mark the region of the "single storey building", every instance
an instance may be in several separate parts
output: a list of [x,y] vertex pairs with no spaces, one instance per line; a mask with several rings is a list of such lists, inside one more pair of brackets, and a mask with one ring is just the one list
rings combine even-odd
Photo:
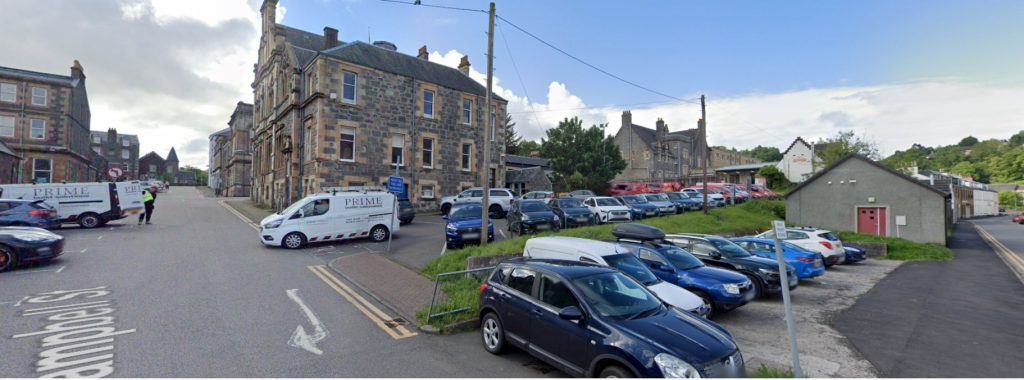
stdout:
[[815,174],[786,194],[786,219],[789,224],[816,227],[839,231],[849,231],[884,236],[899,237],[918,242],[945,244],[948,230],[952,220],[949,203],[950,194],[883,165],[861,155],[849,154],[821,171]]

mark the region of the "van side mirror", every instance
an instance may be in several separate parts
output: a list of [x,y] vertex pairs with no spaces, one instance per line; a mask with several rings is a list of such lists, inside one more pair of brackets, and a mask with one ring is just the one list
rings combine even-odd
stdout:
[[584,318],[582,312],[577,306],[568,306],[560,310],[558,314],[559,318],[563,320],[576,321],[580,321]]

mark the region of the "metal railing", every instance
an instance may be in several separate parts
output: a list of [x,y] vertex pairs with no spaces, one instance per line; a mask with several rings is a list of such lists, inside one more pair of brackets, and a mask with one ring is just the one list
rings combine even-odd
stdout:
[[495,266],[438,274],[435,277],[433,294],[427,314],[425,324],[429,324],[433,319],[465,312],[475,309],[478,305],[478,290],[485,277],[493,270]]

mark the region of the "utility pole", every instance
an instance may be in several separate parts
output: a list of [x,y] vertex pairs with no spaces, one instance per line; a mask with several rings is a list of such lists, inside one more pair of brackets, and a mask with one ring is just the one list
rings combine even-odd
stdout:
[[489,16],[487,52],[487,69],[486,100],[487,118],[485,121],[485,129],[483,138],[484,144],[483,176],[482,213],[482,223],[480,237],[480,245],[486,245],[488,241],[489,193],[490,188],[489,183],[490,178],[491,146],[490,138],[493,127],[493,110],[491,105],[492,99],[493,65],[493,47],[495,12],[495,3],[491,2],[489,8]]
[[706,144],[707,138],[706,140],[707,121],[706,116],[705,97],[702,93],[701,98],[701,111],[702,115],[701,120],[703,127],[701,133],[701,138],[705,145],[700,147],[703,151],[702,154],[704,159],[703,162],[702,175],[703,197],[703,211],[706,216],[709,212],[708,201],[708,197],[707,174],[709,155]]

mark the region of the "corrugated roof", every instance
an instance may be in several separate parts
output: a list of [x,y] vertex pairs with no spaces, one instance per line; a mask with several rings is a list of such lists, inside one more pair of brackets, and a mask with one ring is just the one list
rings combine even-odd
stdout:
[[541,176],[545,176],[546,175],[542,167],[531,167],[522,169],[514,170],[511,169],[506,171],[506,183],[526,183],[531,182]]
[[68,76],[37,72],[0,66],[0,76],[18,78],[37,81],[53,83],[73,87],[76,85],[78,80]]

